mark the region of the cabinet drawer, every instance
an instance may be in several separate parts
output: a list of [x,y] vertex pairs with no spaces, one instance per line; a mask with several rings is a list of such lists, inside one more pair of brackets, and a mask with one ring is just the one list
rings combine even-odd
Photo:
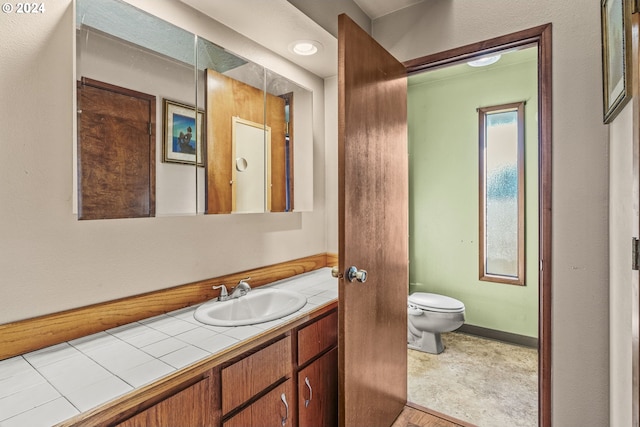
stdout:
[[338,313],[335,311],[330,314],[309,325],[304,327],[298,331],[298,365],[302,365],[323,351],[337,344],[338,328]]
[[211,410],[210,379],[206,378],[147,409],[119,424],[115,427],[142,427],[158,425],[173,426],[183,425],[196,426],[207,426],[216,424],[214,417]]
[[291,373],[291,342],[288,336],[258,351],[223,369],[221,373],[222,391],[222,413],[225,414],[252,398],[274,383]]

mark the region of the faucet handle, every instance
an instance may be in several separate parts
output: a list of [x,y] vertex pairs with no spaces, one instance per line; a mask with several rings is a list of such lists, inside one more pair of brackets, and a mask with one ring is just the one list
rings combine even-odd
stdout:
[[226,287],[227,286],[223,284],[219,286],[214,286],[211,288],[215,290],[217,289],[221,289],[220,294],[220,295],[218,298],[218,300],[223,300],[223,297],[225,300],[228,296],[228,292]]

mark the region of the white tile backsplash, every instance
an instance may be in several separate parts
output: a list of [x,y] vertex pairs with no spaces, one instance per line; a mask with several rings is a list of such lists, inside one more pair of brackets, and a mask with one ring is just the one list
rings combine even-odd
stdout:
[[1,379],[0,380],[0,399],[42,383],[46,382],[45,378],[33,368],[31,370],[22,372],[21,374]]
[[196,347],[189,345],[187,346],[175,351],[164,356],[159,358],[164,362],[176,368],[181,368],[191,364],[197,361],[202,359],[211,354],[206,351]]
[[170,337],[170,336],[164,333],[152,328],[148,327],[144,327],[145,331],[137,335],[132,335],[121,339],[138,348],[146,346]]
[[219,332],[213,331],[204,327],[199,327],[177,335],[176,334],[175,338],[190,344],[196,345],[200,343],[205,340],[211,339],[220,334]]
[[74,356],[78,355],[79,350],[65,342],[63,343],[48,347],[32,352],[25,354],[24,357],[31,365],[37,368]]
[[41,405],[20,414],[14,417],[0,421],[0,427],[47,427],[77,415],[80,411],[64,398],[61,397]]
[[152,328],[171,336],[175,336],[176,335],[198,327],[197,324],[185,321],[178,318],[166,315],[162,315],[140,322]]
[[65,394],[66,398],[77,408],[81,411],[85,411],[97,406],[123,394],[134,389],[128,384],[118,377],[110,376],[99,381],[69,392]]
[[214,353],[232,345],[238,342],[239,340],[201,327],[176,336],[176,338],[192,345],[200,348],[211,353]]
[[84,337],[70,341],[68,343],[83,352],[97,350],[101,348],[112,344],[115,342],[119,341],[118,338],[105,332],[101,332]]
[[9,377],[33,370],[33,367],[21,356],[11,358],[0,361],[0,379]]
[[154,357],[145,352],[127,344],[125,345],[115,345],[103,349],[103,351],[90,353],[89,356],[109,371],[117,375],[120,373],[141,365],[155,359]]
[[113,375],[109,371],[85,355],[81,355],[65,359],[55,363],[47,365],[38,370],[47,380],[51,384],[64,395],[105,379]]
[[24,412],[61,397],[60,393],[53,387],[45,381],[27,388],[23,388],[19,391],[15,392],[0,399],[0,420],[10,418]]
[[202,324],[194,318],[194,313],[198,306],[189,307],[171,312],[167,313],[170,316],[193,324],[197,326],[201,326]]
[[261,323],[253,325],[255,327],[264,331],[268,330],[269,329],[274,328],[286,322],[286,320],[282,319],[274,319],[276,320]]
[[153,359],[145,363],[119,373],[118,376],[128,384],[134,387],[139,387],[164,376],[169,374],[175,370],[175,368],[160,360],[156,359]]
[[334,299],[326,296],[320,295],[315,295],[315,296],[308,298],[308,303],[313,304],[317,306],[328,303]]
[[233,338],[237,340],[244,340],[250,338],[263,332],[262,330],[258,328],[253,325],[249,325],[245,326],[241,326],[229,328],[223,334]]
[[177,350],[185,347],[189,345],[183,341],[171,337],[164,340],[156,342],[147,346],[141,348],[141,350],[149,354],[154,357],[159,358]]

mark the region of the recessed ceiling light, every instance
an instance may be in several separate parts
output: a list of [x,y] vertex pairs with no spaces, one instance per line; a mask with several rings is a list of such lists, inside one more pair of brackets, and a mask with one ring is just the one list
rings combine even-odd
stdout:
[[312,55],[316,53],[322,49],[322,44],[316,41],[312,40],[299,40],[294,42],[289,45],[289,50],[294,53],[300,55],[304,56],[308,56]]
[[499,55],[489,56],[470,61],[467,62],[468,65],[474,67],[481,67],[490,65],[496,63],[501,57],[500,53]]

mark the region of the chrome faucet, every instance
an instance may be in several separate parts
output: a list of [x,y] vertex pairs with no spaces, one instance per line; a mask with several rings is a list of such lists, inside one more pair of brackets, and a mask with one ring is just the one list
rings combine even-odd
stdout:
[[251,289],[250,285],[246,282],[251,279],[250,277],[245,279],[241,279],[237,285],[232,290],[230,296],[229,294],[229,299],[231,299],[238,298],[247,294]]

